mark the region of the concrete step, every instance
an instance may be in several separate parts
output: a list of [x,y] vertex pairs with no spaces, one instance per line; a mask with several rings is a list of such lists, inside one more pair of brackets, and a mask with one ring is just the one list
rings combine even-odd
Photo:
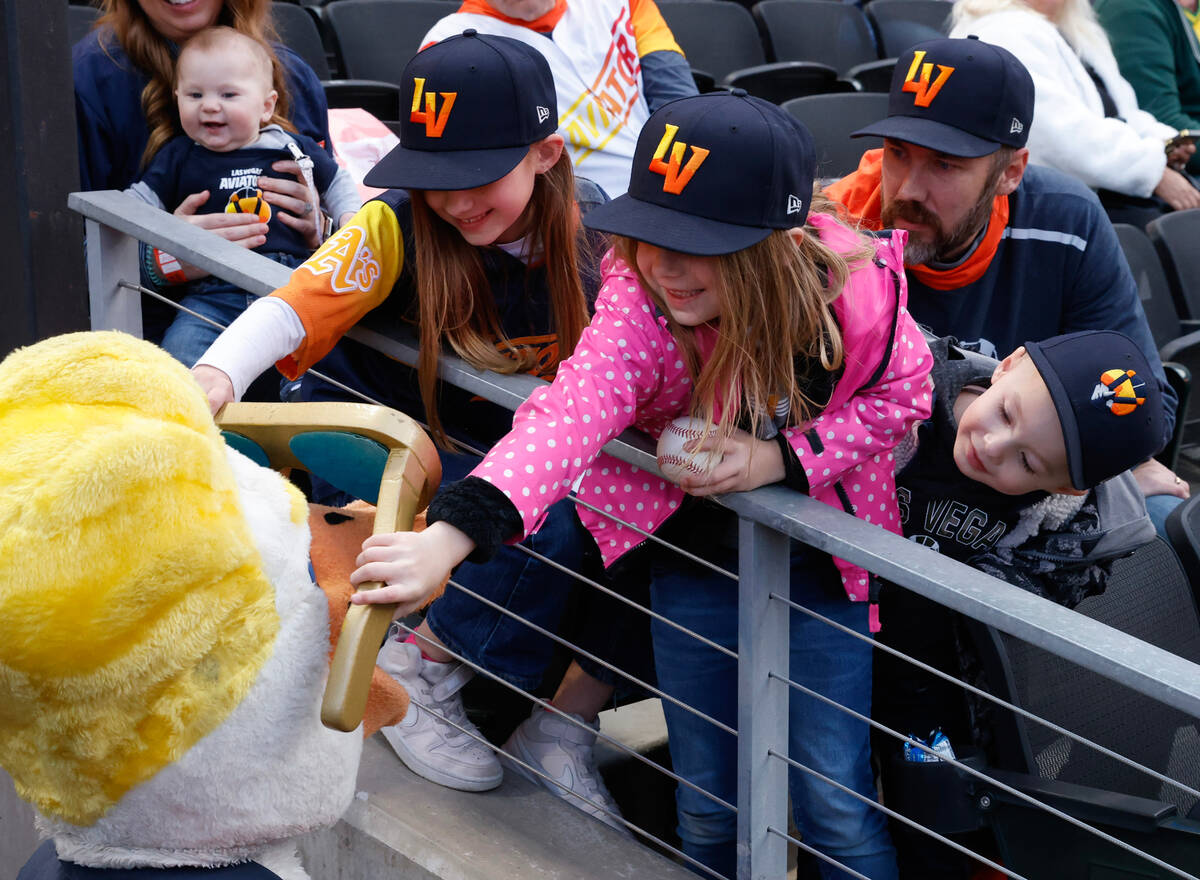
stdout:
[[411,880],[598,880],[602,878],[663,878],[667,880],[695,880],[694,873],[578,811],[540,787],[512,774],[494,791],[482,793],[459,792],[430,783],[407,770],[378,735],[365,743],[357,797],[341,821],[332,829],[306,836],[300,849],[313,880]]

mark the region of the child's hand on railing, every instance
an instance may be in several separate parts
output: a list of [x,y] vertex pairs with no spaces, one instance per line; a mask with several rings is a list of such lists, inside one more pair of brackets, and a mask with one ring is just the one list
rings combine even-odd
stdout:
[[206,395],[213,416],[227,403],[234,401],[235,397],[232,381],[224,372],[217,368],[206,364],[201,364],[192,368],[192,374]]
[[710,450],[720,450],[724,455],[720,463],[703,475],[691,475],[681,478],[678,484],[685,492],[697,496],[747,491],[782,480],[786,475],[781,451],[774,440],[761,440],[743,430],[735,429],[730,437],[723,441],[716,433],[702,440],[694,441],[687,447],[689,452],[698,453]]
[[363,543],[363,549],[356,561],[359,567],[349,577],[354,586],[374,581],[384,584],[381,588],[356,592],[350,599],[355,604],[398,603],[396,617],[403,616],[419,608],[442,586],[452,569],[465,559],[475,548],[474,541],[457,528],[441,520],[418,532],[398,532],[373,535]]

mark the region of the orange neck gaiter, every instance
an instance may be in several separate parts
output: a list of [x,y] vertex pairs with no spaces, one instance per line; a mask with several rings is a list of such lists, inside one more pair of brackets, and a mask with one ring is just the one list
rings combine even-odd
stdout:
[[[966,286],[982,277],[995,254],[1009,218],[1008,195],[997,195],[994,200],[986,232],[973,253],[959,265],[949,269],[939,270],[923,265],[906,265],[907,272],[922,284],[937,290],[952,290]],[[844,207],[848,220],[859,222],[865,229],[880,230],[882,209],[881,190],[882,148],[864,153],[857,170],[824,190],[824,194]]]
[[457,12],[485,15],[516,26],[528,28],[536,32],[543,33],[551,32],[565,13],[567,4],[566,0],[556,0],[554,7],[544,15],[532,21],[527,21],[507,16],[501,13],[483,0],[465,0]]

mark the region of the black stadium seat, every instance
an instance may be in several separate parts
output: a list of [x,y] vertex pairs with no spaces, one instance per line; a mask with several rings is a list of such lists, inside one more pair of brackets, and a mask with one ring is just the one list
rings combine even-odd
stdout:
[[378,80],[400,85],[403,71],[408,61],[420,48],[423,37],[434,24],[457,8],[442,0],[338,0],[323,7],[324,15],[338,46],[346,77],[359,79]]
[[727,2],[697,2],[693,0],[660,0],[658,8],[693,69],[708,74],[719,83],[732,71],[761,65],[767,60],[754,19],[746,9],[736,4]]
[[897,57],[917,43],[945,36],[948,32],[948,22],[952,5],[944,0],[874,0],[866,8],[866,15],[874,26],[883,56]]
[[839,178],[856,169],[863,152],[882,145],[881,139],[868,137],[853,139],[849,137],[852,132],[887,116],[888,97],[886,93],[872,92],[819,95],[799,98],[786,102],[782,107],[807,126],[814,137],[817,157],[817,176],[823,178]]
[[876,60],[880,57],[868,23],[862,11],[856,6],[819,0],[763,0],[754,6],[754,14],[766,33],[775,61],[809,61],[822,63],[834,68],[843,74],[856,65]]

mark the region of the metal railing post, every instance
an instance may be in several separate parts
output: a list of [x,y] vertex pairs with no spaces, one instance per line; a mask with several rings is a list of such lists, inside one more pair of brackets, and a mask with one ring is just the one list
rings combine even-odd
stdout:
[[787,832],[788,769],[768,755],[769,749],[787,753],[789,691],[779,681],[770,679],[769,672],[786,675],[789,668],[789,608],[768,598],[771,592],[789,596],[789,537],[773,529],[748,519],[739,519],[739,556],[738,813],[737,880],[776,880],[786,875],[787,843],[781,835],[768,833],[768,826]]
[[86,223],[87,259],[91,330],[120,330],[140,337],[142,333],[141,300],[138,293],[119,287],[121,281],[137,282],[140,276],[139,241],[135,238],[89,218]]

